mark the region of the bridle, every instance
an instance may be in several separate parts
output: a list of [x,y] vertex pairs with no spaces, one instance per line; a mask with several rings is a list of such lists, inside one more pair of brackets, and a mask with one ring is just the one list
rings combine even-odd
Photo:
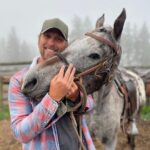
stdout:
[[106,39],[100,36],[94,35],[96,34],[90,33],[89,32],[85,34],[85,35],[95,39],[100,42],[106,45],[107,45],[112,48],[113,52],[113,58],[111,58],[105,57],[102,61],[95,65],[91,67],[87,68],[83,71],[77,74],[76,75],[77,78],[80,78],[93,72],[94,72],[94,75],[100,79],[102,79],[102,76],[101,76],[97,74],[101,74],[105,73],[106,75],[104,82],[103,80],[103,85],[104,83],[108,83],[112,80],[112,76],[109,74],[111,74],[110,70],[114,70],[111,68],[115,66],[112,65],[114,64],[116,60],[116,56],[117,58],[119,54],[120,56],[120,51],[121,47],[119,45],[115,44],[109,40]]

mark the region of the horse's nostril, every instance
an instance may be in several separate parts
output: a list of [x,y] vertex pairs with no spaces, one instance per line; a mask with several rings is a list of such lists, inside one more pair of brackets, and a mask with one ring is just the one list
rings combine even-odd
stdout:
[[37,83],[37,79],[35,78],[34,78],[28,82],[27,83],[24,87],[24,90],[27,91],[27,90],[31,91],[33,88],[34,90],[34,88]]

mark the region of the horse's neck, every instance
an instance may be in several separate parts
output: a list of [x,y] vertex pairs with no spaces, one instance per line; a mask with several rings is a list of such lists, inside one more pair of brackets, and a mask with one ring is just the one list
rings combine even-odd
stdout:
[[97,108],[97,112],[100,112],[102,107],[106,104],[104,103],[107,103],[109,99],[109,98],[111,95],[111,91],[112,83],[107,84],[109,85],[103,85],[99,90],[97,93],[97,103],[96,108],[97,106],[96,110]]

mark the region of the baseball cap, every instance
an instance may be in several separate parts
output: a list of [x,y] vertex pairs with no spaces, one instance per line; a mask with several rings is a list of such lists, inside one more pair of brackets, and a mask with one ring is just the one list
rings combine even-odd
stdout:
[[68,37],[68,27],[64,22],[57,18],[52,18],[54,19],[49,19],[44,21],[42,28],[40,33],[43,33],[49,30],[49,29],[53,29],[54,28],[59,30],[62,34],[65,40],[67,41]]

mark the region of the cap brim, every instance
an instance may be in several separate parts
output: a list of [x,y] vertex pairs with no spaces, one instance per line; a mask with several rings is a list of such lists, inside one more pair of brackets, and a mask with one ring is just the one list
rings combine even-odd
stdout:
[[59,29],[55,27],[49,27],[49,28],[42,31],[41,30],[42,35],[44,33],[52,30],[58,32],[67,42],[67,40],[65,36],[60,29]]

